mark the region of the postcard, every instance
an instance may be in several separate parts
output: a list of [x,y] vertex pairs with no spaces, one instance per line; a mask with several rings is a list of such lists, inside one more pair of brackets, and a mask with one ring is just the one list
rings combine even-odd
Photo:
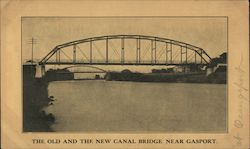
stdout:
[[1,4],[1,125],[1,147],[5,149],[18,148],[22,149],[43,148],[213,148],[217,149],[228,148],[249,149],[249,26],[248,1],[153,1],[149,0],[121,1],[104,0],[88,1],[33,1],[29,0],[25,1],[3,0]]

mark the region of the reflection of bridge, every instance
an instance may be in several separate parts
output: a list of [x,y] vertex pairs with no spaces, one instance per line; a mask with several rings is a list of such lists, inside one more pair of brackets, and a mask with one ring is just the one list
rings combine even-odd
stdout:
[[184,65],[195,64],[204,65],[208,63],[211,59],[209,55],[201,48],[182,42],[174,40],[163,38],[150,36],[138,35],[110,35],[108,36],[103,36],[83,39],[70,42],[62,44],[57,46],[44,57],[39,63],[41,65],[84,65],[151,65]]

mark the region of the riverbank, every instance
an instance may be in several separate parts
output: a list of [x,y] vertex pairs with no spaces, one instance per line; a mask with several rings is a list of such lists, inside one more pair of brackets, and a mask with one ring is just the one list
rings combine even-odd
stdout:
[[44,132],[53,131],[50,127],[53,123],[55,119],[53,115],[50,113],[48,114],[42,109],[50,105],[53,101],[53,97],[48,97],[48,81],[44,78],[38,79],[40,78],[35,78],[35,71],[36,73],[35,65],[23,65],[23,131],[26,132]]
[[208,76],[207,77],[205,72],[198,72],[178,73],[137,73],[131,72],[125,71],[127,72],[107,72],[105,79],[108,81],[126,81],[145,82],[159,82],[178,83],[211,83],[226,84],[226,73],[218,73]]

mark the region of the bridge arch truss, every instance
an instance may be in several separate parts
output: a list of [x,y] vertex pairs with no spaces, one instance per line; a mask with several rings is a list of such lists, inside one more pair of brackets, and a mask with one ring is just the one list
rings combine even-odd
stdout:
[[[180,41],[164,38],[151,36],[139,35],[109,35],[107,36],[102,36],[82,39],[73,41],[58,45],[51,50],[39,63],[41,65],[50,65],[48,64],[57,65],[114,65],[177,65],[198,64],[206,64],[210,62],[211,58],[202,48],[186,43]],[[98,48],[94,49],[97,42],[102,42],[101,46],[103,50],[99,50],[96,52]],[[99,58],[95,58],[98,52],[103,57]],[[132,43],[132,48],[127,45],[127,43]],[[113,60],[110,56],[113,50],[113,55],[114,59]],[[84,44],[85,48],[83,49],[79,46]],[[115,42],[117,48],[114,48],[114,42]],[[64,51],[70,51],[70,54],[66,52]],[[65,55],[63,60],[62,55]],[[147,47],[143,45],[144,43]],[[146,58],[143,57],[146,55]]]

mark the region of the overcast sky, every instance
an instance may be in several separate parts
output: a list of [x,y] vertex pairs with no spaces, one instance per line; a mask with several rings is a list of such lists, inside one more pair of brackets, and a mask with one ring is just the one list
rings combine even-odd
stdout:
[[132,34],[147,35],[168,38],[188,43],[202,48],[212,57],[216,57],[227,50],[227,22],[226,18],[222,17],[165,17],[143,18],[102,18],[101,17],[91,18],[82,17],[76,18],[68,18],[64,17],[58,18],[54,17],[46,18],[47,17],[39,18],[25,17],[27,18],[22,18],[22,49],[23,61],[31,58],[31,46],[29,42],[32,37],[36,38],[38,43],[34,45],[34,59],[41,59],[57,45],[67,42],[85,38],[105,35],[126,34]]

